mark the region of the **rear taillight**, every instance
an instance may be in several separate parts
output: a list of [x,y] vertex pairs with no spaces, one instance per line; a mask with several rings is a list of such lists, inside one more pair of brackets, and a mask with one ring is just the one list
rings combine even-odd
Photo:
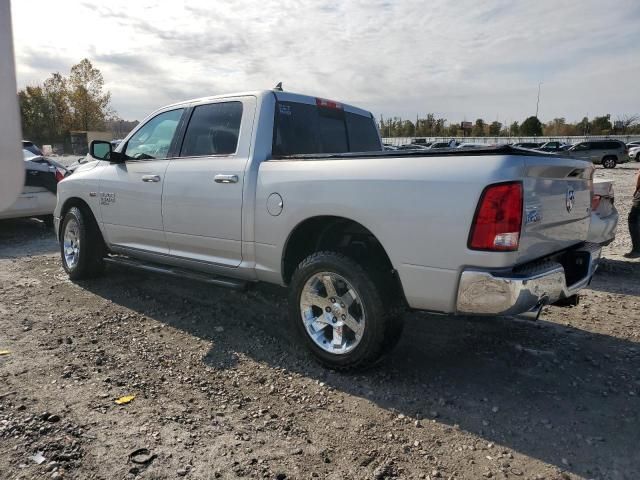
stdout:
[[593,212],[597,211],[601,201],[601,196],[596,194],[595,193],[592,197],[591,204],[591,211]]
[[468,245],[470,249],[492,251],[514,251],[518,249],[523,215],[523,190],[521,182],[510,182],[487,186],[484,191],[479,202],[471,229]]
[[56,182],[60,182],[63,178],[64,180],[64,175],[60,169],[56,168],[55,169],[55,176]]

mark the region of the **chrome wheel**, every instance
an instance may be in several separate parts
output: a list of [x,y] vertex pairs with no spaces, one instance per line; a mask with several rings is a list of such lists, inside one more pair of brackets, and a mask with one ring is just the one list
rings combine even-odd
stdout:
[[316,345],[327,352],[334,354],[345,354],[353,350],[361,341],[365,326],[365,309],[356,290],[341,276],[335,273],[327,272],[322,272],[312,275],[305,284],[300,297],[300,311],[305,330]]
[[66,224],[63,234],[63,250],[65,262],[68,268],[73,269],[78,264],[80,251],[80,227],[78,222],[75,218],[71,218]]

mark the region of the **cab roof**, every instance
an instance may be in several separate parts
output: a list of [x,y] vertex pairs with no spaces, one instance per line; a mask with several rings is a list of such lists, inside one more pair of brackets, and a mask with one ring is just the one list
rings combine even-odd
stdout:
[[338,106],[346,111],[373,118],[372,114],[369,111],[344,103],[313,96],[278,90],[258,90],[254,91],[250,91],[226,94],[202,97],[182,101],[165,106],[156,111],[168,109],[172,107],[186,106],[192,104],[223,99],[239,97],[254,96],[260,99],[270,95],[274,95],[278,101],[285,101],[315,105],[317,104],[318,100],[328,102]]

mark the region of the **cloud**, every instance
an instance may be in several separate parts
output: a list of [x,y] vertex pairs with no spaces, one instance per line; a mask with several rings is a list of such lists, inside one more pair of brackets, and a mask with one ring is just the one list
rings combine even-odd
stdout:
[[[201,95],[269,88],[282,80],[286,89],[353,103],[380,114],[412,117],[432,111],[455,121],[483,116],[487,120],[520,120],[534,112],[538,83],[543,81],[540,110],[543,120],[565,115],[569,120],[602,113],[635,113],[640,103],[640,90],[635,85],[640,77],[640,28],[640,4],[634,0],[620,0],[614,9],[593,0],[574,2],[539,1],[535,2],[448,0],[390,2],[386,1],[242,0],[227,3],[204,0],[169,2],[111,0],[107,5],[89,0],[74,9],[61,9],[46,0],[23,0],[13,3],[14,32],[20,85],[46,77],[47,68],[67,67],[87,56],[102,70],[116,109],[124,118],[140,118],[161,105]],[[56,26],[37,34],[33,24]]]

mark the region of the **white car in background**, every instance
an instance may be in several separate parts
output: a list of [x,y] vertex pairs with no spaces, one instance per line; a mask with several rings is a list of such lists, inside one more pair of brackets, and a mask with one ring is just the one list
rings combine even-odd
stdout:
[[26,173],[23,191],[9,208],[0,212],[0,220],[28,217],[37,217],[44,221],[47,226],[53,226],[53,214],[56,204],[57,183],[70,173],[64,166],[55,161],[45,157],[37,155],[27,149],[23,149],[23,154]]
[[631,161],[640,162],[640,144],[639,146],[631,147],[630,146],[628,155],[629,157],[629,161]]

